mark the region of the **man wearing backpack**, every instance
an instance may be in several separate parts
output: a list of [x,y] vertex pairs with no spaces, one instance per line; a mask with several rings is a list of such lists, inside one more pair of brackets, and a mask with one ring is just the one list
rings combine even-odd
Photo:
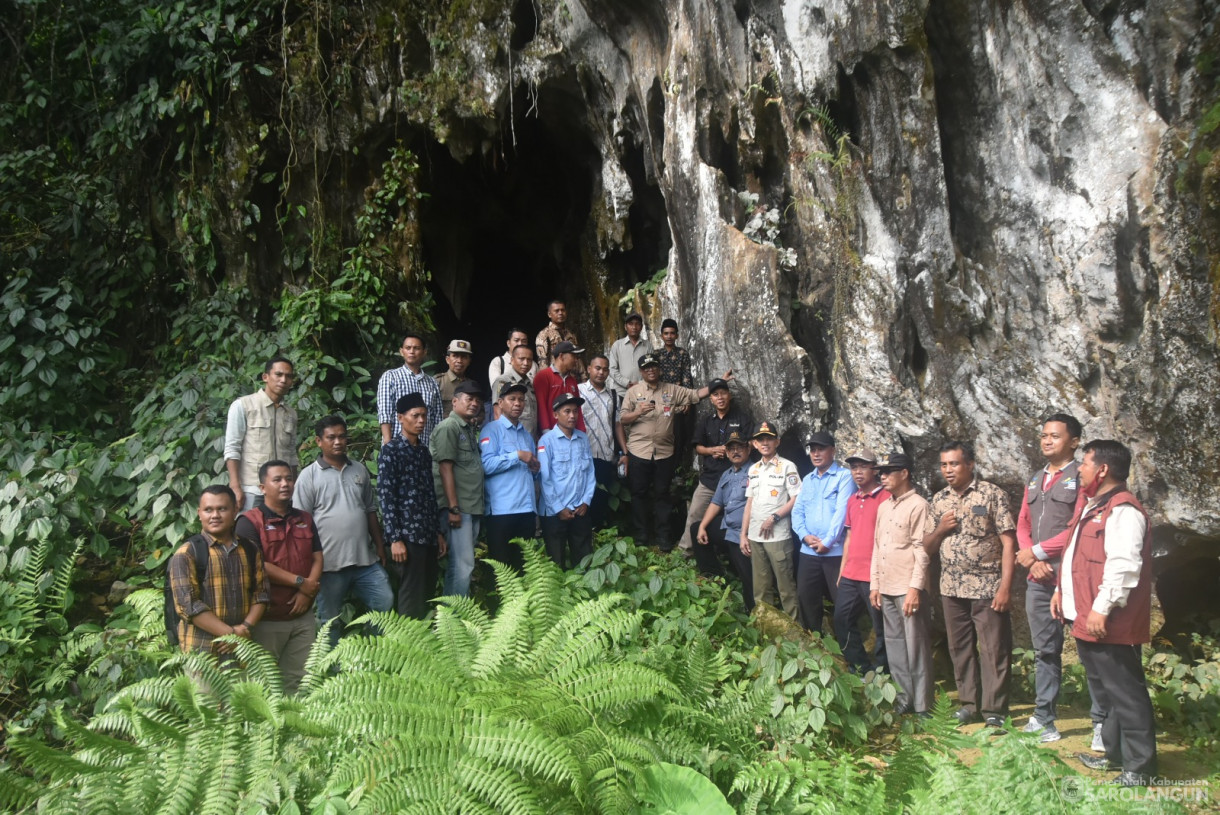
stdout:
[[169,560],[167,580],[177,618],[175,632],[178,644],[184,652],[213,652],[221,654],[231,652],[232,645],[213,644],[216,637],[232,634],[249,639],[271,599],[262,557],[255,543],[236,537],[234,532],[237,513],[236,497],[228,486],[211,485],[203,489],[198,508],[202,531],[180,546]]

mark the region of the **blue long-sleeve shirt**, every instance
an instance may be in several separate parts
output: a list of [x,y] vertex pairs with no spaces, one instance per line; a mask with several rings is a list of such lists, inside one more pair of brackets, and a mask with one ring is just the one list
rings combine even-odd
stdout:
[[587,434],[579,429],[574,429],[571,437],[567,437],[560,428],[555,427],[543,435],[536,446],[540,466],[542,501],[541,514],[545,516],[558,515],[562,509],[575,509],[581,505],[591,503],[596,485],[593,460]]
[[[801,554],[826,557],[842,557],[848,499],[858,490],[849,470],[834,461],[823,474],[816,469],[804,478],[792,515],[793,530],[801,540]],[[828,549],[826,553],[818,553],[803,541],[808,534],[819,538]]]
[[514,426],[504,415],[496,420],[487,424],[480,433],[479,445],[485,477],[486,515],[502,515],[535,512],[534,475],[518,455],[519,451],[534,451],[534,438],[521,422]]
[[725,541],[740,543],[742,522],[747,499],[748,473],[748,465],[736,468],[730,464],[730,468],[721,475],[715,492],[711,500],[712,504],[722,507],[721,529],[725,531]]

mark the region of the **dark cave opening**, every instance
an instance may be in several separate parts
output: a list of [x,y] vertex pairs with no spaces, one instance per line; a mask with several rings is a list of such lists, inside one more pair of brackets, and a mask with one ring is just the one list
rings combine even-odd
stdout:
[[623,248],[597,260],[606,274],[593,276],[584,269],[591,251],[596,187],[603,161],[592,137],[583,95],[574,82],[554,82],[529,91],[521,87],[514,101],[516,120],[502,125],[498,139],[458,160],[448,146],[426,137],[412,147],[420,158],[420,188],[427,196],[420,205],[420,230],[424,261],[431,275],[436,333],[429,357],[442,360],[446,344],[455,337],[471,341],[474,351],[471,373],[481,380],[491,360],[505,351],[505,335],[510,327],[520,327],[532,337],[547,324],[547,306],[552,297],[566,300],[569,324],[589,350],[601,350],[603,325],[597,306],[602,293],[589,291],[590,279],[604,280],[605,293],[614,294],[648,278],[667,263],[670,237],[663,196],[651,180],[643,139],[626,132],[617,134],[621,165],[630,179],[634,200],[628,212],[629,237]]

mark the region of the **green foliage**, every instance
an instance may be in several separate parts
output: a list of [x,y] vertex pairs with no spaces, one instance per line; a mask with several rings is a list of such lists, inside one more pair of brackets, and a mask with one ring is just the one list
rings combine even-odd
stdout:
[[1192,660],[1169,650],[1145,654],[1145,670],[1153,705],[1160,719],[1179,729],[1195,747],[1213,750],[1220,748],[1220,639],[1215,635],[1220,621],[1212,621],[1210,635],[1192,633],[1192,649],[1200,656]]
[[[1035,666],[1036,654],[1034,650],[1017,647],[1012,650],[1011,666],[1012,688],[1019,695],[1032,701],[1035,697]],[[1080,703],[1087,706],[1089,701],[1087,680],[1084,666],[1077,661],[1063,665],[1060,688],[1059,704],[1068,706]]]

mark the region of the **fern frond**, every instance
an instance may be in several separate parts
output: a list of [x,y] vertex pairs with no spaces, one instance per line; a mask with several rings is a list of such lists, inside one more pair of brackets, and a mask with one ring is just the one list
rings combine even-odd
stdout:
[[269,723],[278,728],[282,722],[279,715],[277,701],[273,694],[278,691],[278,687],[270,688],[259,682],[239,682],[234,685],[228,702],[231,710],[244,720],[253,723]]
[[[470,666],[470,675],[476,678],[485,679],[495,675],[507,662],[512,663],[522,655],[518,650],[526,636],[528,611],[526,598],[521,594],[517,594],[502,605],[496,617],[478,645],[478,650]],[[511,567],[504,567],[507,571],[512,572]]]
[[541,803],[521,777],[507,769],[489,766],[472,758],[464,757],[454,769],[454,777],[459,787],[475,800],[486,803],[492,812],[508,815],[534,815],[542,809]]
[[275,657],[255,641],[234,635],[222,637],[217,641],[234,644],[234,657],[244,668],[245,675],[263,686],[270,698],[282,698],[283,694],[282,675]]
[[37,774],[57,780],[90,773],[94,769],[91,765],[37,740],[23,736],[12,736],[7,742],[7,749],[19,758]]
[[677,688],[656,670],[641,665],[620,663],[582,669],[558,683],[583,705],[590,710],[604,712],[632,704],[651,703],[658,697],[678,698],[680,694]]
[[76,538],[72,551],[55,565],[53,581],[45,596],[45,603],[46,607],[61,613],[66,609],[67,597],[72,578],[76,571],[76,560],[85,546],[85,538]]
[[160,636],[164,631],[164,598],[163,593],[154,589],[138,589],[127,596],[123,603],[135,609],[140,621],[140,634],[147,636]]
[[45,791],[44,786],[32,779],[18,774],[13,770],[6,768],[0,770],[0,809],[11,812],[21,811],[32,805]]
[[559,619],[565,607],[563,600],[565,596],[564,584],[564,573],[534,541],[521,541],[525,579],[530,605],[531,642],[536,643],[550,631]]
[[71,742],[79,751],[95,754],[102,760],[111,760],[120,756],[140,755],[143,751],[129,740],[115,738],[85,727],[66,715],[60,709],[55,717],[66,741]]
[[481,715],[466,722],[465,747],[470,755],[505,768],[515,770],[523,775],[529,774],[577,791],[582,774],[577,759],[550,736],[528,722],[498,722]]
[[582,602],[564,614],[548,634],[532,649],[531,660],[539,672],[559,678],[592,662],[595,656],[604,652],[607,646],[637,632],[641,618],[639,613],[622,609],[630,602],[624,595],[610,594]]
[[330,632],[332,627],[340,624],[339,618],[335,618],[319,628],[314,644],[311,648],[304,667],[305,674],[298,687],[297,698],[306,698],[316,690],[325,680],[329,675],[329,668],[333,661],[331,653]]
[[[496,586],[501,599],[501,608],[514,601],[522,600],[526,593],[526,582],[524,578],[518,575],[513,567],[494,559],[489,558],[484,561],[493,568]],[[520,546],[520,539],[514,539],[514,543]]]

